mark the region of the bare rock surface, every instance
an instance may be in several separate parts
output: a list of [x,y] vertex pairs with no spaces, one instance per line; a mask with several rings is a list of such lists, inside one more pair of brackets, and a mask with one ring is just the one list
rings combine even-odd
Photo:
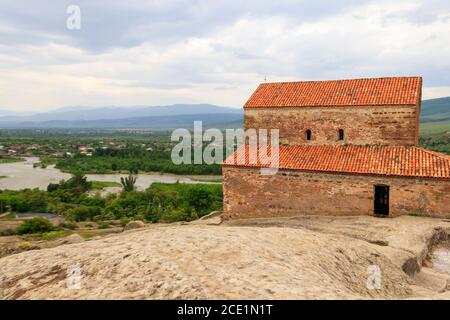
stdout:
[[61,244],[70,244],[79,243],[84,241],[83,237],[82,237],[78,234],[74,233],[60,240],[59,240]]
[[[385,299],[396,298],[405,299],[430,297],[442,299],[450,299],[446,284],[437,281],[446,281],[446,276],[420,273],[410,276],[401,268],[407,260],[421,256],[436,230],[448,230],[450,223],[441,220],[416,217],[402,217],[391,219],[382,219],[370,217],[296,217],[290,218],[256,219],[224,222],[220,225],[190,224],[162,225],[151,225],[145,228],[80,243],[62,245],[57,247],[19,253],[1,258],[0,299],[285,299]],[[381,288],[372,290],[367,286],[369,266],[379,266],[381,273]],[[69,285],[73,268],[79,271],[79,287],[74,288]]]
[[137,220],[133,221],[132,221],[126,224],[124,228],[124,231],[132,230],[133,229],[137,229],[145,227],[145,223],[141,221]]

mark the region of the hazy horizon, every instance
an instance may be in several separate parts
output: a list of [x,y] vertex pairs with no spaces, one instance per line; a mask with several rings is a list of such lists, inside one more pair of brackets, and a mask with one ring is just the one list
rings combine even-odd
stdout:
[[185,106],[210,105],[216,107],[225,108],[229,108],[238,109],[243,107],[241,106],[232,106],[218,105],[207,103],[172,103],[174,104],[160,105],[100,105],[82,105],[78,106],[72,105],[63,106],[50,108],[47,108],[43,110],[38,110],[38,111],[31,109],[30,110],[18,111],[9,110],[0,106],[0,111],[5,111],[15,113],[42,113],[60,111],[64,110],[65,111],[74,110],[87,109],[85,110],[93,109],[110,108],[110,109],[133,108],[148,108],[169,107],[182,105]]

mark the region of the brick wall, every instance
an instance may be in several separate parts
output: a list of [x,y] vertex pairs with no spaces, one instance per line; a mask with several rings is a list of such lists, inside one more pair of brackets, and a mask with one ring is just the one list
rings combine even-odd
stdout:
[[234,218],[282,216],[305,214],[338,215],[372,215],[374,208],[374,185],[385,184],[390,186],[390,216],[406,214],[420,214],[441,217],[450,217],[450,181],[434,180],[430,179],[396,178],[339,174],[311,173],[300,171],[289,171],[281,170],[274,176],[260,176],[258,168],[252,168],[223,166],[224,203],[225,218]]
[[[261,128],[268,129],[277,127],[280,131],[280,144],[356,144],[360,145],[373,144],[398,145],[418,145],[418,126],[419,106],[375,106],[373,107],[312,107],[290,108],[248,108],[244,110],[244,129],[253,128],[257,129]],[[338,141],[338,130],[343,128],[345,136],[344,141]],[[312,140],[307,143],[305,133],[308,128],[312,131]]]

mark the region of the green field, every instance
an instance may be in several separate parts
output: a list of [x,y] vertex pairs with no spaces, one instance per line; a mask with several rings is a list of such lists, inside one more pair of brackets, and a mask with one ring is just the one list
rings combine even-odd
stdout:
[[91,181],[91,189],[96,190],[100,190],[104,188],[113,187],[119,187],[123,186],[121,184],[117,182],[103,181]]
[[450,97],[445,97],[443,98],[425,100],[422,102],[422,106],[419,131],[420,135],[420,146],[432,150],[444,153],[450,154]]
[[450,132],[450,120],[446,121],[440,122],[433,122],[421,123],[419,128],[421,129],[419,130],[421,135],[438,134],[442,134],[448,132]]

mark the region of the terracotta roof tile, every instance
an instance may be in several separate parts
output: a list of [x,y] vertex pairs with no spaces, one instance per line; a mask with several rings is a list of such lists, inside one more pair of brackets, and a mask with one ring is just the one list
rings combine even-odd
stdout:
[[[412,146],[337,146],[325,145],[319,146],[296,145],[292,146],[279,146],[279,168],[281,169],[343,173],[394,176],[417,177],[429,178],[450,179],[450,156]],[[268,167],[268,164],[252,163],[249,159],[249,146],[243,146],[225,161],[224,165],[251,167]]]
[[260,84],[256,90],[245,104],[244,108],[273,107],[303,107],[326,106],[356,106],[379,105],[416,105],[421,97],[422,77],[391,77],[389,78],[378,78],[343,80],[267,83]]

